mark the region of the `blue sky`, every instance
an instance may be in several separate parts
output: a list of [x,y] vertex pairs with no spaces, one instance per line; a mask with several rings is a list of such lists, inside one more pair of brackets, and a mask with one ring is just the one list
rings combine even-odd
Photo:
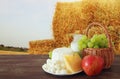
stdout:
[[[0,0],[0,44],[3,44],[7,46],[27,47],[29,47],[29,41],[34,40],[50,39],[53,38],[52,33],[52,21],[54,13],[55,7],[57,0]],[[58,0],[61,1],[74,1],[72,0]]]

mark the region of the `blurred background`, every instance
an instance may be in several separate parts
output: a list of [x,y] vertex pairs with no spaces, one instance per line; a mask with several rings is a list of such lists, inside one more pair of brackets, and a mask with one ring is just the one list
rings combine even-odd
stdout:
[[65,2],[78,1],[76,0],[0,0],[0,50],[10,50],[25,51],[29,48],[29,41],[36,40],[49,39],[53,38],[52,31],[52,21],[56,4],[56,2]]
[[0,0],[0,44],[3,44],[7,46],[24,47],[28,48],[29,46],[29,41],[34,40],[43,39],[47,39],[52,38],[52,33],[51,29],[52,23],[52,19],[54,12],[55,4],[57,0]]
[[76,1],[74,0],[0,0],[0,44],[3,44],[9,46],[26,47],[28,48],[29,46],[29,41],[34,40],[42,39],[46,39],[53,38],[52,35],[52,31],[51,26],[52,28],[52,18],[54,13],[55,5],[57,1]]

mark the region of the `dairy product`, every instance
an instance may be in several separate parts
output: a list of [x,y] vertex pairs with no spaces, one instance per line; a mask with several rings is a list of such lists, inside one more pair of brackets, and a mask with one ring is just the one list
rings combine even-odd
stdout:
[[66,55],[73,54],[73,50],[71,48],[63,47],[61,48],[57,48],[53,50],[52,55],[52,59],[47,59],[46,63],[43,65],[43,69],[48,72],[56,74],[68,74],[68,72],[65,65],[64,60],[64,55]]

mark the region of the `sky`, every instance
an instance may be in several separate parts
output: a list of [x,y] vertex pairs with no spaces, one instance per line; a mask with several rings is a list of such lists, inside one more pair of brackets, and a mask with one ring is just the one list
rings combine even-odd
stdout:
[[0,0],[0,44],[4,44],[6,46],[22,47],[26,47],[29,48],[29,41],[36,40],[52,39],[53,38],[52,31],[52,21],[55,9],[56,3],[56,2],[61,1],[61,2],[65,1],[69,2],[74,1],[76,0]]

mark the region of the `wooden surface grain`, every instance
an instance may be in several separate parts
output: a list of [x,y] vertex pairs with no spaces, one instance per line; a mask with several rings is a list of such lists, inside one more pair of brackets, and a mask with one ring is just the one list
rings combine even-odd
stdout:
[[82,72],[78,74],[70,76],[54,76],[44,72],[41,67],[42,67],[42,65],[47,61],[45,60],[49,57],[46,55],[0,55],[0,79],[120,79],[120,56],[115,56],[115,58],[114,62],[111,67],[110,69],[103,70],[102,73],[97,76],[91,77],[87,76],[84,72]]

